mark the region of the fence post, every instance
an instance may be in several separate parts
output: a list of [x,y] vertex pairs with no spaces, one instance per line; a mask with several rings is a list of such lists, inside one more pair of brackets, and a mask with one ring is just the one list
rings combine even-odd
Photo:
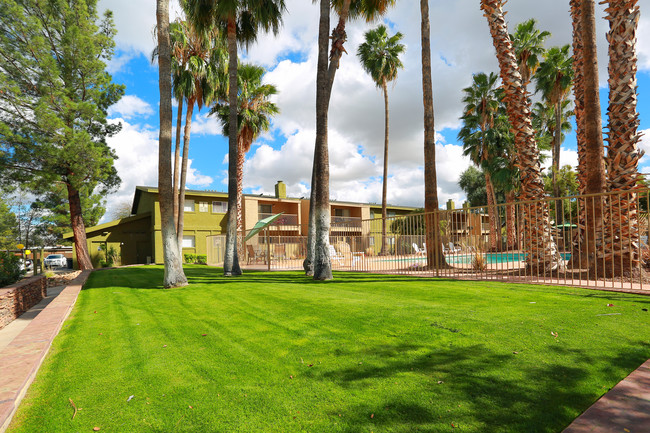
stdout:
[[270,271],[271,269],[271,264],[270,247],[270,243],[269,228],[268,225],[265,229],[266,236],[267,256],[267,270]]

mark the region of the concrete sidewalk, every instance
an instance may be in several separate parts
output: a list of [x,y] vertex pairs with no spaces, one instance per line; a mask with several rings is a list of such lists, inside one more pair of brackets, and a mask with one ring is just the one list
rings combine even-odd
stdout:
[[0,345],[0,433],[6,430],[17,408],[34,378],[53,341],[73,307],[81,289],[91,272],[85,271],[63,288],[57,296],[51,296],[48,292],[48,297],[6,327],[1,332]]

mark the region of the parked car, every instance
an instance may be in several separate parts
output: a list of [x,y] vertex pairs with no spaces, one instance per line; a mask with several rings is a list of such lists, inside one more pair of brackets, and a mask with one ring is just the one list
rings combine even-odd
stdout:
[[61,254],[49,254],[44,260],[44,265],[49,268],[62,267],[67,267],[67,259]]

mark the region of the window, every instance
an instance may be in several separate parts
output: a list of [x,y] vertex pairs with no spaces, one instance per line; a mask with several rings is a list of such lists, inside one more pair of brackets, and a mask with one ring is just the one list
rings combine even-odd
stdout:
[[369,240],[369,246],[374,246],[374,239],[375,241],[374,237],[371,237],[367,240]]
[[263,213],[270,214],[272,213],[272,205],[270,204],[259,204],[259,208],[258,209],[259,213]]
[[208,202],[199,202],[199,212],[208,212],[209,210]]
[[394,211],[387,211],[387,217],[390,217],[391,218],[396,216],[396,212]]
[[212,212],[215,213],[226,213],[228,209],[228,204],[227,202],[217,201],[213,201],[212,204]]
[[348,209],[334,209],[334,216],[341,217],[349,217],[350,215],[350,210]]
[[183,238],[182,243],[182,247],[185,248],[195,248],[195,236],[193,235],[184,235]]
[[194,200],[189,199],[185,199],[184,206],[184,212],[194,212],[195,210]]
[[372,211],[370,213],[370,219],[374,219],[375,217],[375,213],[376,212]]

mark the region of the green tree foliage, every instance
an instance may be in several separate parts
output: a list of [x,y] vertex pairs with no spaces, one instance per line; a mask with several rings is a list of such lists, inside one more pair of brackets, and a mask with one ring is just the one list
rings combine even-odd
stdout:
[[484,173],[474,166],[470,166],[460,175],[459,185],[466,195],[470,207],[484,206],[487,202],[487,197],[485,177]]
[[105,139],[119,131],[121,125],[107,123],[107,108],[118,101],[124,92],[124,87],[113,83],[111,77],[106,71],[106,63],[113,55],[115,30],[110,12],[105,13],[103,20],[98,21],[96,0],[0,0],[0,89],[0,140],[6,148],[0,161],[3,176],[8,176],[39,195],[57,183],[65,184],[69,201],[71,220],[80,268],[92,268],[85,241],[81,202],[84,191],[105,194],[117,187],[120,181],[113,164],[116,155],[107,145]]
[[20,258],[12,253],[0,251],[0,288],[12,284],[20,279],[24,272],[20,267]]
[[0,199],[0,249],[13,249],[17,243],[17,232],[16,234],[17,222],[16,215],[11,210],[9,206],[1,196]]

